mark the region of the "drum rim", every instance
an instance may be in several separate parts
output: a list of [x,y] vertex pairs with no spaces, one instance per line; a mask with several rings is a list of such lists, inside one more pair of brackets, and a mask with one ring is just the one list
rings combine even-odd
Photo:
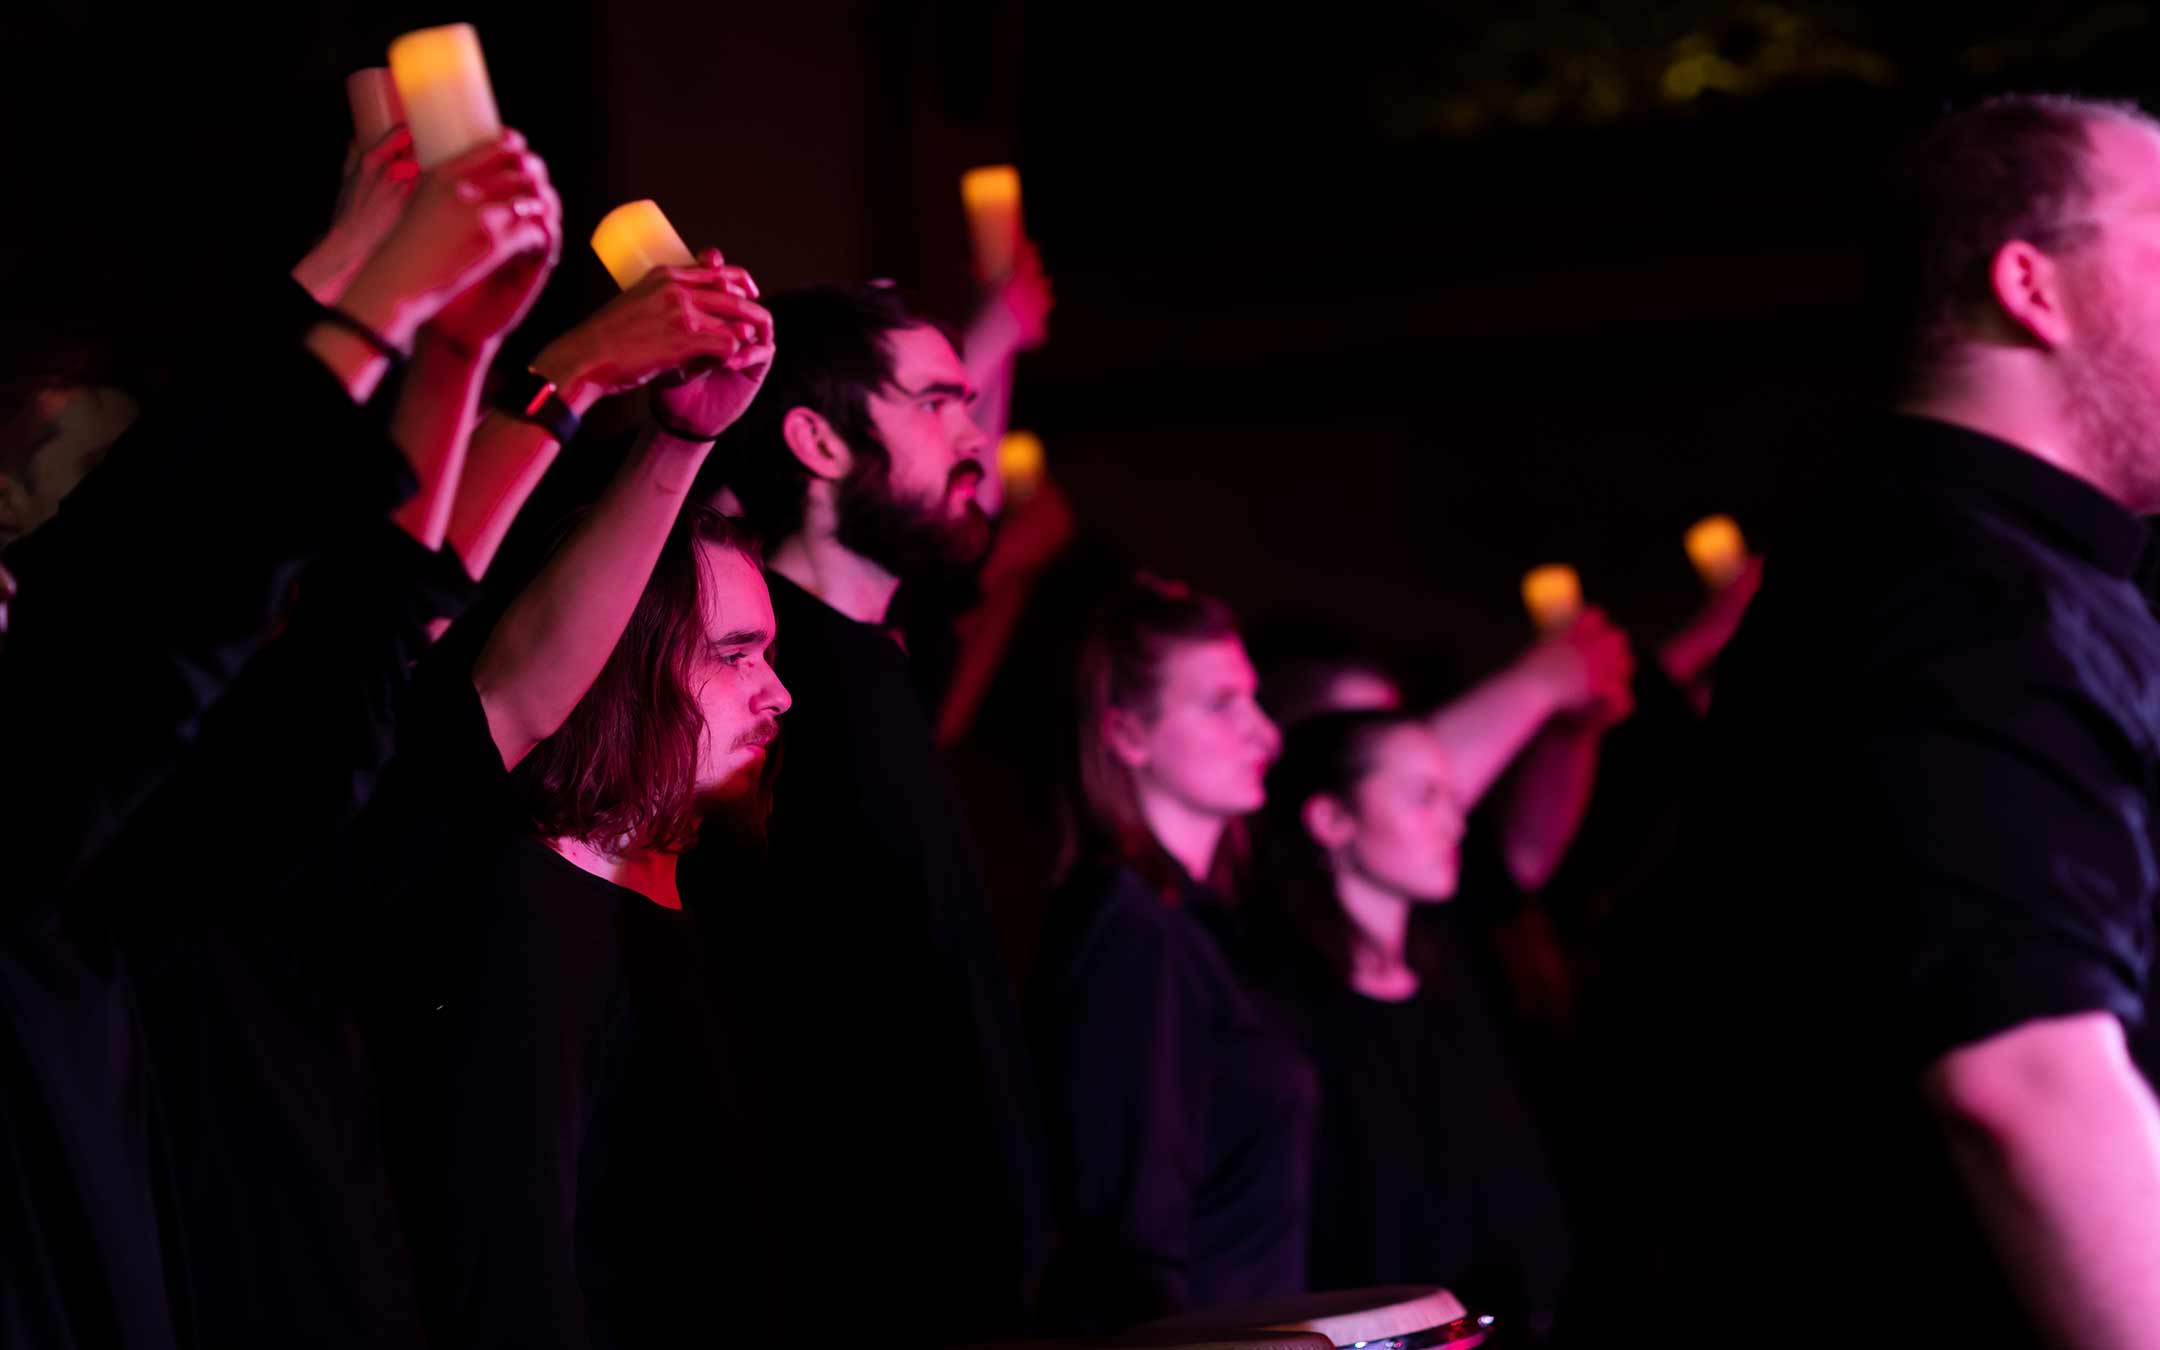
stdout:
[[1415,1350],[1435,1350],[1439,1347],[1460,1346],[1467,1350],[1482,1343],[1493,1327],[1494,1319],[1489,1315],[1467,1314],[1461,1318],[1438,1326],[1391,1336],[1385,1336],[1338,1346],[1337,1350]]

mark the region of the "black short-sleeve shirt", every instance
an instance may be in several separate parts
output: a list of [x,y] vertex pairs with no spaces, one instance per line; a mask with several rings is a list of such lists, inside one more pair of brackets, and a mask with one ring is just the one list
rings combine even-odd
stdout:
[[1189,882],[1167,898],[1128,866],[1082,870],[1058,889],[1029,991],[1030,1032],[1045,1086],[1061,1236],[1044,1288],[1044,1318],[1060,1329],[1107,1330],[1171,1313],[1292,1294],[1305,1289],[1312,1135],[1319,1097],[1314,1070],[1287,1029],[1251,996],[1217,936],[1229,926],[1213,893]]
[[2016,447],[1942,423],[1907,417],[1860,443],[1832,498],[1770,562],[1762,594],[1724,663],[1710,728],[1714,756],[1693,835],[1694,886],[1662,950],[1675,962],[1666,1011],[1682,1055],[1670,1087],[1692,1216],[1677,1224],[1693,1293],[1740,1304],[1789,1298],[1795,1272],[1835,1273],[1844,1306],[1868,1308],[1885,1334],[2023,1336],[1918,1095],[1922,1070],[1946,1052],[2036,1019],[2098,1010],[2121,1017],[2148,1079],[2160,1066],[2151,1019],[2155,895],[2154,767],[2160,748],[2160,632],[2146,598],[2147,526],[2097,490]]

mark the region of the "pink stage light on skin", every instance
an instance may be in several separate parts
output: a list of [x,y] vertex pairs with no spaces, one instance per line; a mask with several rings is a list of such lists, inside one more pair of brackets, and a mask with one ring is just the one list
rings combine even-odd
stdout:
[[1582,611],[1582,596],[1580,580],[1576,570],[1565,564],[1549,564],[1532,569],[1523,579],[1522,590],[1525,606],[1540,634],[1549,636],[1564,630],[1572,624]]
[[620,205],[603,218],[591,236],[591,246],[621,290],[633,288],[654,266],[691,267],[697,261],[658,205],[649,198]]
[[415,153],[421,170],[427,170],[500,136],[502,128],[477,34],[471,25],[462,23],[410,32],[394,40],[389,46],[389,64],[413,137]]
[[395,126],[405,119],[391,71],[386,67],[375,67],[352,72],[345,83],[352,114],[356,140],[364,148],[374,146]]
[[1733,519],[1725,515],[1713,515],[1698,522],[1687,531],[1684,540],[1685,550],[1706,587],[1715,592],[1732,585],[1746,570],[1748,561],[1744,536]]
[[1013,273],[1023,235],[1020,176],[1013,165],[993,165],[971,169],[963,175],[961,183],[963,203],[971,230],[978,279],[988,284],[1002,281]]

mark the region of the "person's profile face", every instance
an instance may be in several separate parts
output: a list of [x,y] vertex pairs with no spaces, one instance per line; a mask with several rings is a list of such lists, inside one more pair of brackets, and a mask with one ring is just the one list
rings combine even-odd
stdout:
[[1460,873],[1460,843],[1464,830],[1463,812],[1451,782],[1442,743],[1428,728],[1408,723],[1385,732],[1374,748],[1372,769],[1354,788],[1349,813],[1355,829],[1347,848],[1347,861],[1366,877],[1398,895],[1420,902],[1444,901],[1455,895]]
[[1239,638],[1173,643],[1164,658],[1157,706],[1153,717],[1140,722],[1123,753],[1138,786],[1159,793],[1200,814],[1234,818],[1258,810],[1265,802],[1265,774],[1280,750],[1280,735],[1256,701],[1257,677]]
[[698,546],[705,644],[694,669],[695,697],[703,720],[695,787],[700,800],[737,801],[753,792],[762,776],[768,751],[778,732],[778,718],[791,706],[791,698],[768,660],[778,632],[763,572],[746,554],[729,547],[701,542]]
[[924,325],[893,331],[884,338],[894,366],[890,383],[868,396],[867,404],[873,426],[889,457],[888,486],[894,500],[923,509],[931,518],[944,522],[961,522],[981,512],[974,499],[985,472],[984,456],[987,440],[968,412],[973,393],[964,364],[950,342],[937,329]]
[[2071,339],[2061,351],[2064,415],[2069,433],[2128,506],[2146,512],[2160,509],[2160,131],[2126,118],[2100,117],[2087,124],[2089,200],[2072,215],[2090,228],[2076,245],[2054,252]]

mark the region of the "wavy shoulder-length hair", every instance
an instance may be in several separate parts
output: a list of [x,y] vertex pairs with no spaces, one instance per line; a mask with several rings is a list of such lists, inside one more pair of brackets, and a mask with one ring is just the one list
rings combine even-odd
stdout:
[[696,664],[706,643],[703,596],[706,581],[701,545],[716,545],[761,561],[756,536],[746,522],[692,502],[676,521],[625,629],[595,681],[563,725],[520,763],[516,780],[528,827],[542,838],[574,838],[611,852],[627,843],[662,850],[688,847],[701,821],[694,790],[703,718],[696,699]]

